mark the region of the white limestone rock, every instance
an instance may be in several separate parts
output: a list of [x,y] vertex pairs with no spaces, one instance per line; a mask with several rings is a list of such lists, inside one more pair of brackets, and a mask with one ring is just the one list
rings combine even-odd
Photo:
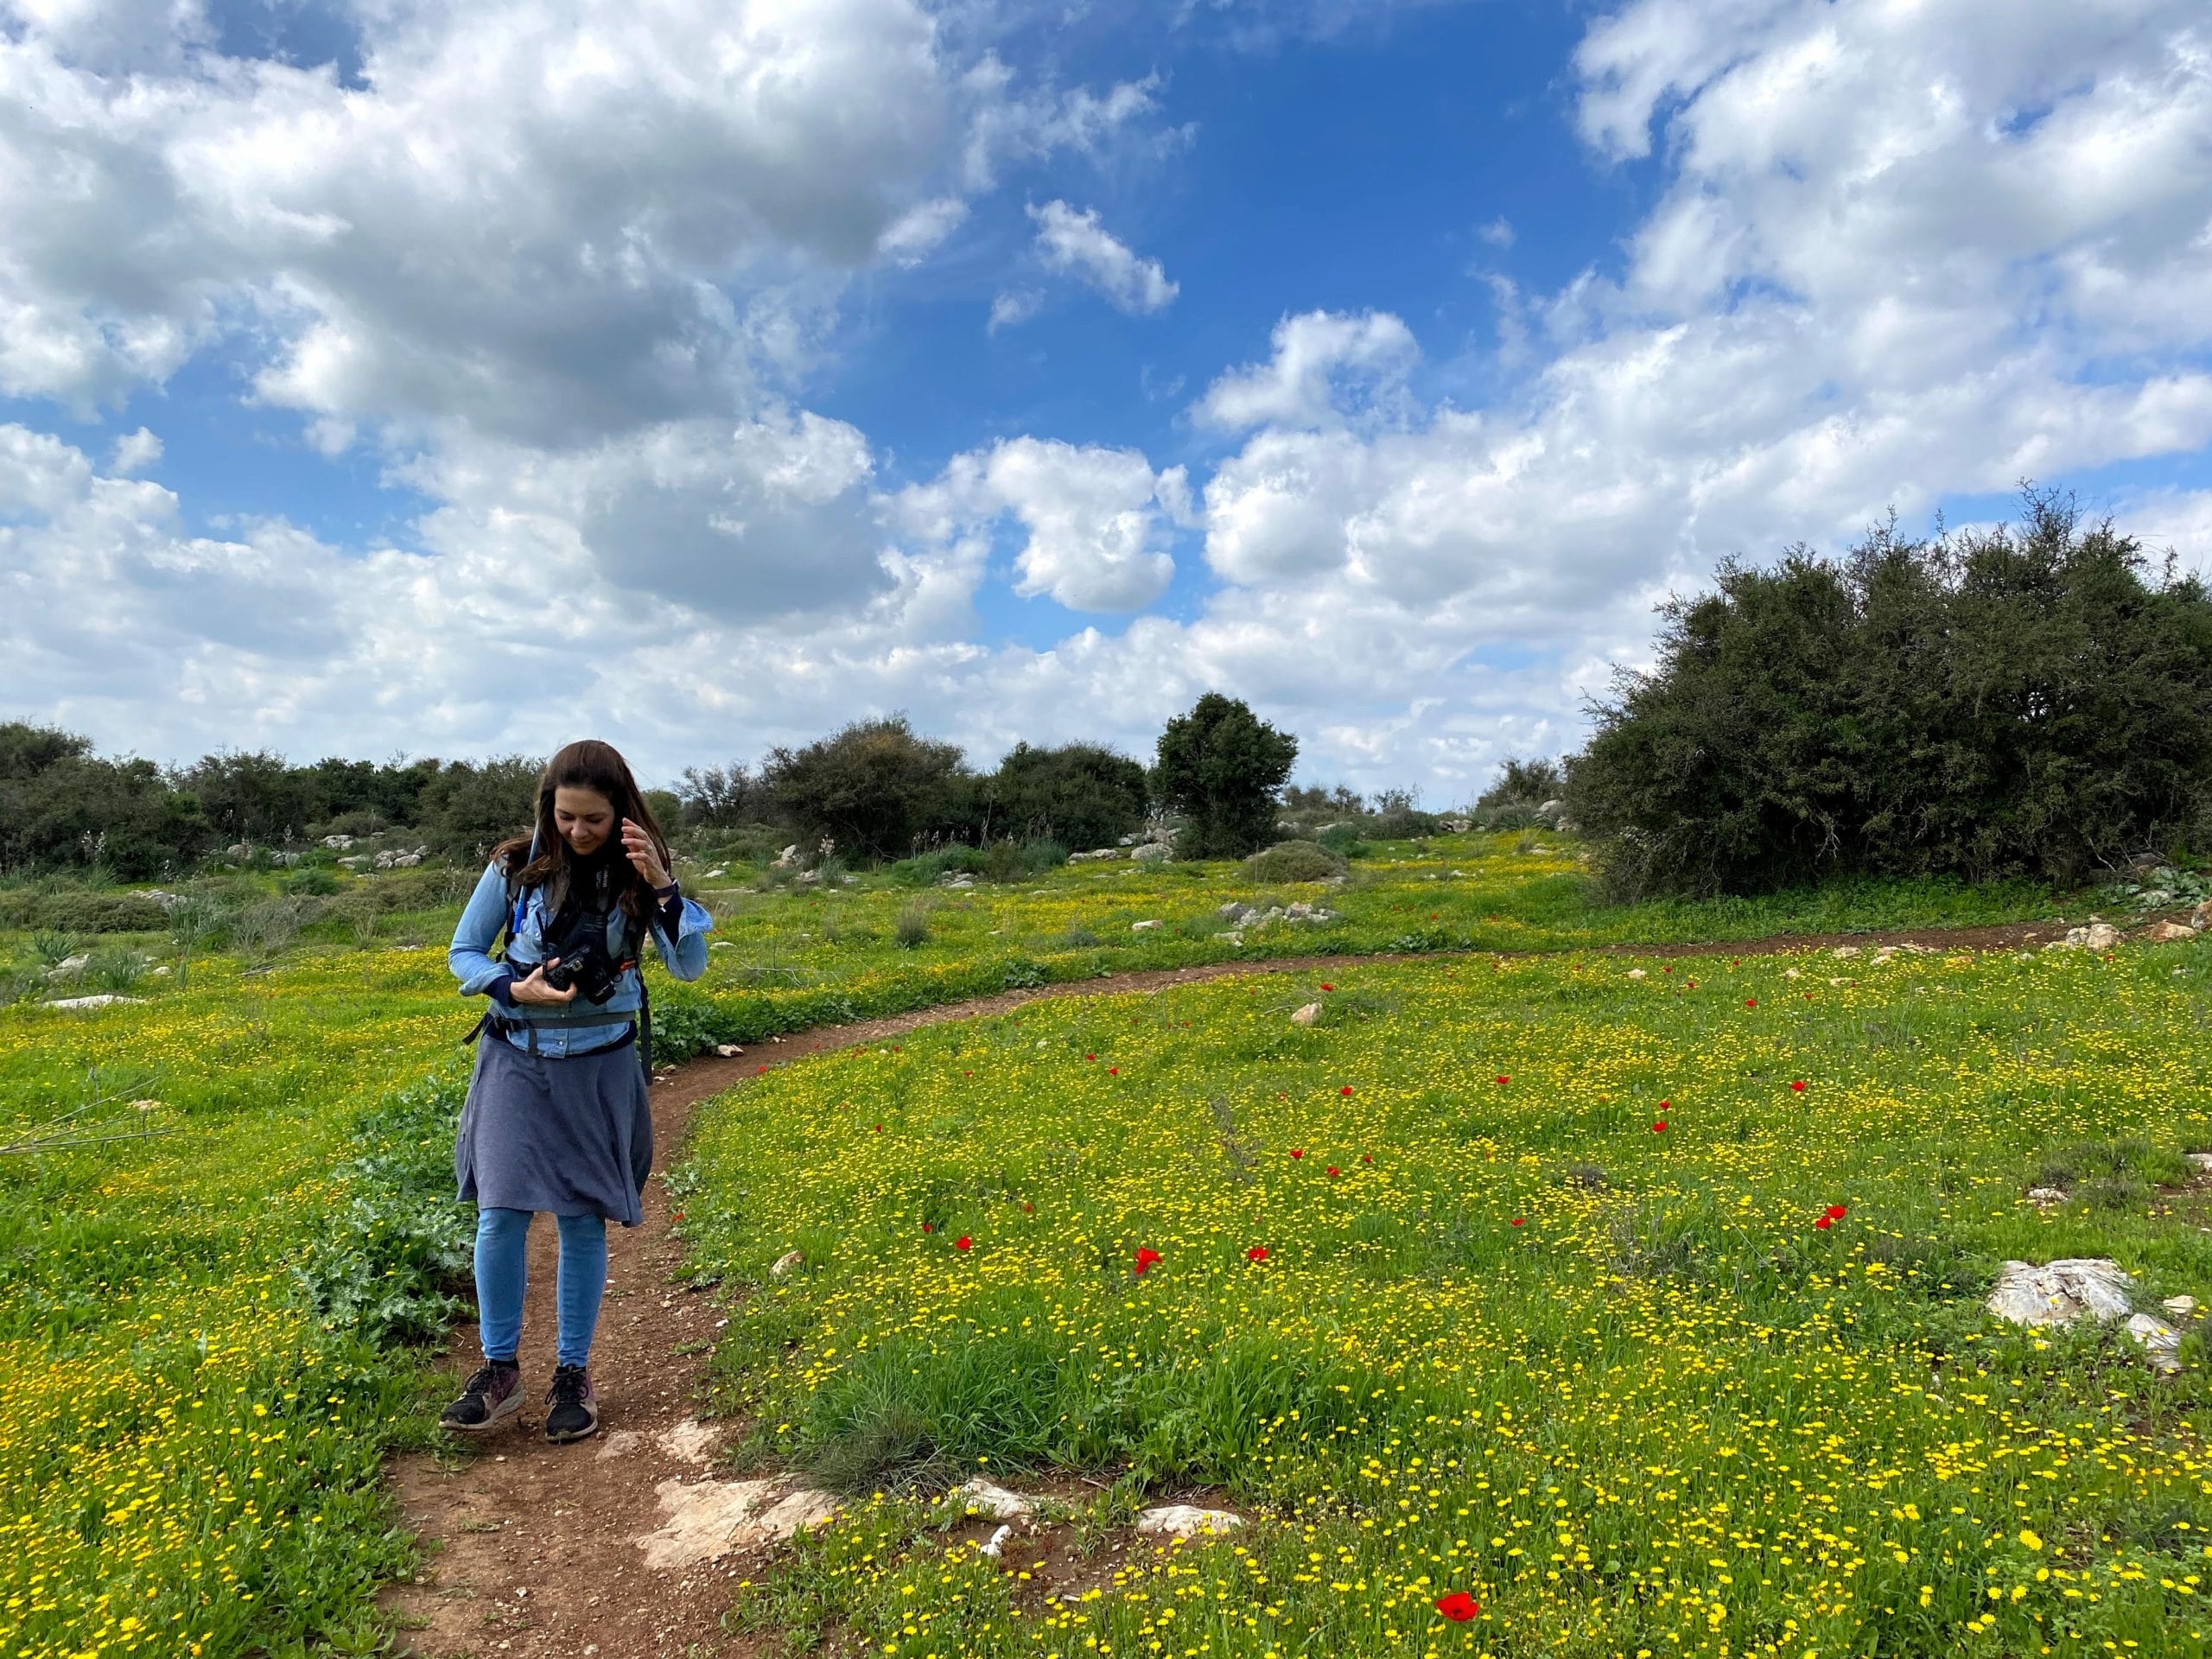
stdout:
[[2146,1359],[2154,1370],[2164,1375],[2177,1374],[2182,1369],[2177,1354],[2181,1334],[2163,1321],[2147,1314],[2135,1313],[2128,1319],[2126,1327],[2129,1332],[2145,1350]]
[[952,1491],[950,1497],[969,1510],[996,1520],[1006,1521],[1026,1518],[1034,1514],[1034,1499],[1009,1491],[977,1477],[968,1481]]
[[1233,1513],[1183,1504],[1171,1504],[1147,1509],[1139,1515],[1135,1526],[1140,1534],[1189,1538],[1206,1533],[1223,1534],[1243,1527],[1243,1518]]
[[2067,1257],[2042,1266],[2018,1261],[2006,1261],[1986,1305],[1991,1313],[2011,1322],[2033,1325],[2071,1324],[2086,1316],[2101,1321],[2126,1319],[2132,1313],[2133,1278],[2109,1259]]
[[673,1478],[658,1482],[655,1491],[665,1520],[660,1528],[635,1538],[649,1567],[659,1572],[676,1572],[735,1553],[786,1541],[800,1530],[817,1527],[833,1517],[841,1505],[832,1495],[807,1488],[779,1492],[780,1482],[775,1478],[690,1483]]

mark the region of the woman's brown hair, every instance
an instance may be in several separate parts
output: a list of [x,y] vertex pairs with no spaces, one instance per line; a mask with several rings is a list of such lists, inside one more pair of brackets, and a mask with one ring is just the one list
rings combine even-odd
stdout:
[[562,787],[589,788],[605,797],[619,820],[608,835],[609,881],[620,903],[643,938],[656,905],[652,891],[622,849],[620,820],[626,818],[646,830],[665,868],[671,861],[666,839],[623,756],[609,744],[595,740],[582,740],[565,746],[549,760],[538,784],[534,812],[536,856],[531,855],[533,836],[523,834],[495,847],[492,858],[507,877],[525,889],[546,886],[548,905],[556,912],[567,895],[571,873],[581,862],[561,834],[555,818],[555,793]]

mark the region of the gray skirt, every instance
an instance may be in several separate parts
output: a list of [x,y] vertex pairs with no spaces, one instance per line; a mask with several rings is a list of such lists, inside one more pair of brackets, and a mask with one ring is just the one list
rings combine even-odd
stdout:
[[481,1206],[567,1215],[595,1214],[631,1227],[642,1222],[641,1195],[652,1160],[652,1129],[646,1088],[635,1043],[566,1058],[532,1056],[487,1030],[480,1039],[454,1151],[459,1198]]

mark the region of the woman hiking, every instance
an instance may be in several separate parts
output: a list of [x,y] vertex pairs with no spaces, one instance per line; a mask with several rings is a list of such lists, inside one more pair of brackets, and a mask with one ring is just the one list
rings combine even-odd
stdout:
[[[606,1221],[637,1226],[653,1148],[649,1103],[650,1014],[636,960],[648,936],[674,976],[696,980],[706,965],[709,912],[681,894],[670,872],[668,846],[623,757],[607,743],[586,740],[563,747],[549,763],[538,784],[532,832],[499,845],[456,925],[448,960],[463,993],[491,999],[473,1038],[481,1037],[454,1154],[459,1198],[479,1205],[474,1262],[483,1363],[440,1420],[443,1429],[467,1433],[492,1430],[520,1408],[523,1395],[518,1354],[526,1282],[525,1242],[536,1211],[551,1211],[559,1230],[557,1363],[546,1398],[545,1439],[559,1444],[590,1437],[600,1420],[588,1362],[607,1276]],[[504,931],[504,957],[492,953]]]

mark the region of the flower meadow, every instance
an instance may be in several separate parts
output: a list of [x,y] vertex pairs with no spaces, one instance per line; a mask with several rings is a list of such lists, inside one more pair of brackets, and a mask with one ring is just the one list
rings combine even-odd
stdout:
[[[0,1010],[0,1146],[41,1137],[82,1143],[0,1154],[0,1659],[373,1650],[387,1634],[372,1596],[415,1556],[379,1483],[384,1456],[429,1435],[423,1357],[460,1304],[471,1216],[450,1199],[449,1147],[467,1061],[455,1040],[474,1017],[444,969],[451,909],[391,915],[369,949],[316,935],[255,969],[220,955],[193,963],[188,987],[149,976],[127,1004],[79,1014],[22,1002]],[[1109,876],[1070,868],[1014,889],[931,893],[930,936],[916,949],[895,942],[892,920],[914,897],[875,880],[837,893],[705,890],[721,920],[709,976],[697,987],[654,982],[658,1052],[677,1059],[701,1046],[1101,972],[1301,952],[1421,951],[1999,919],[2036,914],[2049,900],[2023,890],[1883,885],[1726,906],[1597,906],[1568,853],[1516,854],[1505,840],[1473,837],[1389,849],[1345,887],[1274,890],[1338,908],[1338,922],[1217,939],[1221,902],[1267,897],[1231,866],[1193,865]],[[1141,1462],[1123,1444],[1152,1402],[1156,1371],[1117,1348],[1097,1362],[1129,1390],[1116,1409],[1011,1437],[979,1409],[975,1455],[1235,1483],[1202,1412],[1144,1417],[1155,1449]],[[1179,1294],[1192,1267],[1189,1239],[1105,1237],[1099,1220],[1063,1243],[1093,1254],[1097,1289]],[[1253,1458],[1289,1459],[1284,1428],[1249,1427],[1268,1399],[1313,1416],[1299,1370],[1266,1358],[1245,1329],[1234,1345]],[[1007,1270],[1008,1236],[959,1210],[974,1174],[942,1164],[944,1228],[925,1236],[932,1252],[986,1274]],[[1351,1194],[1401,1164],[1380,1144],[1352,1156],[1317,1129],[1299,1172]],[[1291,1233],[1238,1246],[1234,1265],[1294,1287],[1311,1255]],[[1301,1040],[1344,1042],[1388,1020],[1352,989],[1350,963],[1325,1025]],[[1192,1130],[1203,1147],[1252,1135],[1244,1084],[1224,1071],[1196,1104],[1222,1100],[1234,1127]],[[1102,1086],[1132,1091],[1157,1084],[1153,1059],[1095,1041]],[[1326,1122],[1384,1108],[1372,1068],[1335,1083]],[[797,1349],[832,1395],[858,1349],[827,1339]],[[1360,1246],[1379,1273],[1426,1236],[1402,1219]],[[1556,1244],[1563,1209],[1527,1200],[1518,1238]],[[1373,1364],[1374,1332],[1344,1325],[1344,1388]],[[972,1068],[965,1109],[984,1114],[1010,1072]],[[883,1147],[911,1145],[918,1124],[885,1104]],[[764,1340],[765,1296],[732,1328]],[[830,1602],[811,1592],[786,1608],[796,1621]],[[1496,1595],[1465,1629],[1496,1630]],[[1025,1109],[1044,1114],[1074,1103],[1041,1093]],[[887,1505],[880,1524],[907,1529],[906,1509]],[[1065,1212],[1039,1198],[1030,1224]],[[1159,1253],[1140,1279],[1136,1250]]]
[[[2110,1329],[2016,1330],[1980,1306],[2001,1260],[2110,1254],[2139,1277],[2140,1303],[2212,1290],[2208,1195],[2120,1184],[2046,1210],[2021,1197],[2058,1147],[2164,1170],[2212,1140],[2211,956],[2190,947],[2093,955],[1650,961],[1593,957],[1337,967],[1325,981],[1248,976],[1136,995],[1054,1002],[796,1065],[712,1103],[680,1176],[694,1270],[744,1285],[714,1370],[724,1404],[752,1423],[751,1451],[853,1493],[854,1507],[745,1589],[739,1618],[888,1655],[1689,1654],[2187,1653],[2212,1649],[2212,1466],[2201,1338],[2169,1379]],[[1234,1508],[1250,1523],[1228,1535],[1091,1555],[1072,1584],[995,1560],[947,1485],[976,1475],[1075,1494],[1066,1524],[1095,1546],[1143,1493]],[[780,1281],[766,1267],[793,1248],[804,1265]],[[1287,1019],[1307,999],[1325,1007],[1311,1029]]]
[[130,1138],[0,1158],[0,1656],[231,1654],[263,1650],[310,1633],[334,1645],[374,1641],[373,1588],[411,1560],[411,1546],[393,1531],[378,1483],[380,1459],[410,1415],[414,1361],[386,1338],[441,1325],[444,1304],[408,1266],[409,1249],[437,1250],[438,1230],[406,1225],[409,1199],[363,1177],[362,1160],[445,1158],[459,1082],[448,1061],[436,1084],[415,1083],[452,1042],[453,1012],[430,997],[443,963],[424,952],[386,950],[309,958],[264,976],[207,964],[192,989],[91,1017],[21,1007],[0,1015],[0,1141],[13,1141],[72,1109],[88,1129]]

